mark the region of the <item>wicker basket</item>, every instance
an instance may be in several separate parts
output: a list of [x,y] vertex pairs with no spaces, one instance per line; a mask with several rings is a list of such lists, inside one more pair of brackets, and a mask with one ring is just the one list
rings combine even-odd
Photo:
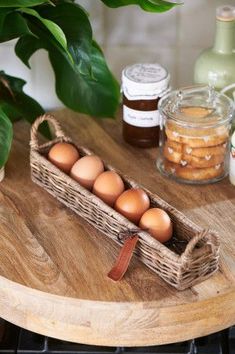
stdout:
[[[174,233],[174,237],[168,245],[161,244],[146,232],[139,230],[138,234],[139,240],[135,252],[137,256],[147,267],[151,269],[169,284],[180,290],[185,289],[207,278],[218,269],[219,251],[219,242],[217,234],[209,230],[205,230],[195,224],[178,211],[156,195],[147,190],[128,177],[122,174],[110,165],[105,164],[105,169],[117,171],[121,176],[127,188],[132,188],[141,187],[148,195],[151,202],[151,207],[159,207],[165,210],[170,216],[173,223]],[[90,192],[81,186],[74,180],[51,163],[47,158],[48,151],[55,143],[63,141],[72,143],[71,139],[64,135],[58,122],[50,115],[45,115],[38,118],[33,125],[31,131],[31,151],[30,156],[32,180],[46,190],[64,204],[74,211],[99,230],[119,244],[124,243],[119,234],[136,230],[136,226],[114,210]],[[54,127],[56,138],[51,141],[39,146],[37,136],[38,127],[44,121],[48,121]],[[90,150],[79,146],[73,143],[77,148],[81,156],[93,154]]]

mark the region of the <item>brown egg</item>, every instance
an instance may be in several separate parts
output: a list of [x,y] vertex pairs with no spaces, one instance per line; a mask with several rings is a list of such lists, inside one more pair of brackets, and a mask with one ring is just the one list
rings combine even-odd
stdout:
[[119,175],[116,172],[112,171],[105,171],[99,175],[95,181],[92,192],[102,200],[106,203],[112,207],[119,196],[124,190],[125,189],[123,181]]
[[139,226],[143,229],[147,229],[147,232],[152,236],[162,243],[163,243],[167,241],[172,237],[173,229],[171,220],[169,216],[164,210],[157,208],[151,208],[144,213],[140,220]]
[[86,188],[86,189],[91,190],[96,179],[104,170],[104,166],[102,161],[98,156],[94,155],[88,155],[79,159],[74,165],[71,170],[70,175],[71,177],[77,181],[81,185]]
[[69,143],[62,142],[54,145],[50,150],[48,155],[48,159],[56,166],[63,171],[67,173],[69,173],[71,169],[74,164],[79,158],[79,153],[75,146]]
[[139,221],[144,212],[148,209],[150,205],[150,201],[148,195],[141,189],[129,189],[124,192],[120,195],[116,201],[114,208],[128,219],[134,223],[138,224]]

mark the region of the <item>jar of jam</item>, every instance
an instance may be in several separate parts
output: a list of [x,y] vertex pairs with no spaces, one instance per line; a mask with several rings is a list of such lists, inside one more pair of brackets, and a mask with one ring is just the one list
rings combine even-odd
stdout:
[[163,97],[159,103],[159,109],[161,118],[160,149],[157,164],[159,170],[165,175],[181,182],[195,184],[212,183],[220,180],[228,175],[229,155],[229,143],[231,127],[231,122],[233,114],[233,103],[231,99],[209,87],[195,86],[174,91]]
[[170,76],[166,69],[158,64],[135,64],[125,68],[122,73],[123,110],[123,136],[125,141],[133,145],[146,148],[151,147],[158,146],[159,140],[159,121],[158,102],[161,96],[169,90],[169,84]]

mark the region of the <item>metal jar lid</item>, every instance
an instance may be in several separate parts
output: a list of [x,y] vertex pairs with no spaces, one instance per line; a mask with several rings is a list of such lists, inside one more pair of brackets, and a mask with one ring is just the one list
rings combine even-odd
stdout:
[[130,100],[151,100],[156,99],[164,94],[168,88],[170,79],[170,76],[167,70],[162,66],[156,63],[139,63],[126,67],[122,72],[122,91],[126,97]]

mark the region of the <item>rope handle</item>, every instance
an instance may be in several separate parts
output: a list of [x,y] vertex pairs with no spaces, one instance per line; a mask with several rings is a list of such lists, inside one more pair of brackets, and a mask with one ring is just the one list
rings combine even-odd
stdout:
[[206,237],[208,238],[208,242],[206,243],[210,244],[211,248],[213,253],[216,253],[218,250],[220,245],[218,236],[215,234],[209,234],[208,235],[209,231],[208,229],[204,229],[190,240],[186,247],[185,251],[184,252],[181,256],[183,263],[185,263],[191,258],[193,251],[200,240],[201,240]]
[[68,140],[70,139],[66,136],[61,128],[60,124],[53,115],[47,114],[45,114],[38,117],[33,124],[31,128],[31,134],[30,145],[33,150],[38,150],[39,146],[38,139],[38,129],[41,124],[45,121],[50,122],[52,125],[54,129],[55,135],[57,138],[61,138],[64,140]]

